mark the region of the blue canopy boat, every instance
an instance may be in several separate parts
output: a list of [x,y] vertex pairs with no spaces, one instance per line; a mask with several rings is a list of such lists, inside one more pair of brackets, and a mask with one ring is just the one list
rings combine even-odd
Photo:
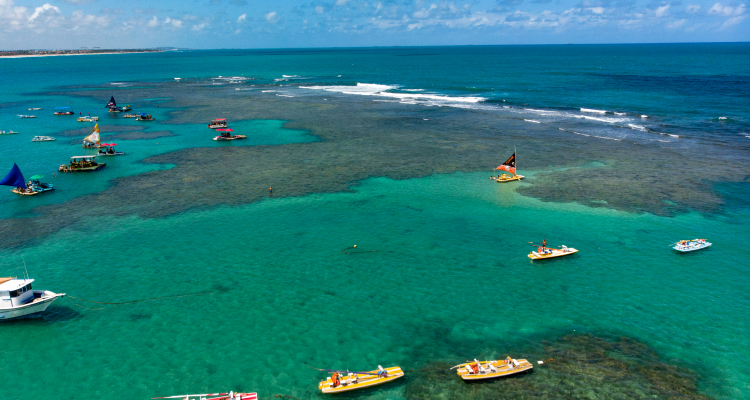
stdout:
[[141,112],[136,118],[135,120],[138,121],[153,121],[156,119],[149,114],[144,113],[146,112]]
[[71,107],[56,107],[54,110],[54,115],[73,115],[74,113]]
[[14,162],[14,165],[9,173],[0,181],[0,185],[15,187],[11,191],[20,195],[35,195],[43,192],[50,191],[54,189],[51,184],[41,183],[40,180],[44,176],[36,175],[32,176],[30,181],[27,184],[20,169]]
[[109,103],[104,107],[109,109],[109,112],[122,112],[131,111],[132,109],[130,106],[118,107],[115,100],[113,96],[111,96]]

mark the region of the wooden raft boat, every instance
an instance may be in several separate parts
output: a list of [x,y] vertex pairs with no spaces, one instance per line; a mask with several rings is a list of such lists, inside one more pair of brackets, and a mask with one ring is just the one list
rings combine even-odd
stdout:
[[563,248],[561,249],[546,248],[544,251],[533,251],[527,256],[534,260],[553,258],[565,256],[577,253],[579,251],[576,249],[563,246]]
[[458,367],[457,373],[464,381],[473,380],[478,380],[499,378],[521,373],[533,369],[533,365],[525,359],[508,359],[506,360],[480,361],[468,362],[455,367],[454,368]]
[[500,183],[518,180],[519,181],[525,177],[526,176],[518,175],[513,175],[511,176],[504,174],[495,180]]
[[[398,366],[383,369],[380,365],[378,370],[363,372],[349,372],[347,376],[342,376],[338,378],[339,384],[334,386],[334,382],[333,378],[338,375],[334,372],[334,377],[329,377],[325,380],[319,383],[319,389],[325,394],[337,393],[370,387],[386,383],[395,380],[404,376],[404,372]],[[386,371],[388,373],[382,376],[382,371]],[[381,375],[377,374],[381,371]]]

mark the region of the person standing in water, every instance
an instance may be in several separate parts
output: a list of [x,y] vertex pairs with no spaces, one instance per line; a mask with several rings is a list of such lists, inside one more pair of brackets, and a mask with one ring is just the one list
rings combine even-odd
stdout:
[[269,196],[272,196],[273,194],[273,188],[271,187],[270,186],[268,190],[269,192]]

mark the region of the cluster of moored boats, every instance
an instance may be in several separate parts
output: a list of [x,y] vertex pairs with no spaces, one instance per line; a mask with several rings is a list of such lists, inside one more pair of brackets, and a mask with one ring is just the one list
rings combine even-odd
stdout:
[[[323,369],[318,370],[332,374],[318,383],[318,389],[324,394],[333,394],[368,388],[394,381],[405,376],[405,372],[398,366],[384,368],[379,365],[377,369],[369,371],[358,371]],[[493,379],[506,377],[532,370],[534,365],[525,359],[515,359],[508,357],[503,360],[477,361],[479,360],[469,361],[455,366],[450,369],[456,371],[458,376],[465,381],[475,381]],[[200,394],[190,395],[181,395],[165,397],[156,397],[151,399],[180,399],[189,400],[193,398],[199,398],[203,400],[253,400],[257,398],[257,393],[240,393],[231,392],[227,393]],[[537,362],[543,365],[543,360]]]
[[213,140],[218,141],[238,140],[242,139],[246,139],[246,135],[232,135],[233,129],[229,128],[226,119],[221,118],[209,121],[208,128],[213,129],[220,133],[220,135],[214,137]]
[[[577,253],[577,249],[563,245],[559,248],[553,248],[547,247],[546,240],[540,245],[534,245],[538,246],[537,251],[533,251],[529,253],[528,257],[533,260],[538,260],[561,257],[571,255]],[[516,151],[514,148],[514,152],[509,159],[495,169],[508,172],[510,175],[503,173],[497,176],[491,174],[490,179],[499,183],[503,183],[513,181],[519,181],[525,177],[517,174]],[[674,250],[681,252],[689,252],[704,249],[709,247],[713,244],[703,239],[694,239],[692,240],[682,240],[676,243],[672,244]]]

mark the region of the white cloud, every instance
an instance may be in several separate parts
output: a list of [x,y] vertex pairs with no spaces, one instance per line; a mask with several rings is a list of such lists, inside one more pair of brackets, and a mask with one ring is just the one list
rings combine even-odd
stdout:
[[691,5],[688,5],[686,8],[686,12],[692,14],[693,14],[700,10],[702,6],[695,4]]
[[728,6],[724,6],[720,3],[715,3],[713,7],[709,9],[708,14],[728,16],[738,16],[744,14],[746,9],[744,3],[736,7]]
[[668,24],[665,26],[669,29],[675,29],[679,28],[683,26],[687,20],[685,19],[681,19]]
[[[428,9],[422,9],[413,13],[413,17],[416,18],[421,18],[419,19],[428,18],[429,16],[431,11],[435,10],[437,8],[437,4],[432,3]],[[410,30],[412,29],[414,28],[410,28]]]
[[156,16],[153,16],[153,17],[147,24],[148,27],[156,27],[158,24],[158,20]]
[[174,19],[171,21],[171,25],[176,28],[181,28],[182,26],[182,21],[180,20]]
[[28,19],[28,21],[33,21],[40,16],[53,16],[61,14],[59,8],[48,3],[47,3],[40,7],[36,7],[35,11]]
[[603,14],[604,10],[604,8],[602,7],[595,7],[591,8],[587,8],[588,11],[589,9],[592,13],[597,14]]
[[723,29],[740,23],[745,19],[746,19],[747,15],[739,15],[741,16],[736,16],[728,19],[721,27],[720,29]]
[[315,12],[318,14],[323,14],[325,10],[323,6],[318,5],[318,6],[315,7]]
[[265,13],[265,18],[268,22],[273,23],[274,23],[278,22],[279,18],[279,17],[277,13],[278,12],[272,11],[266,14]]
[[246,19],[247,15],[245,14],[243,14],[238,17],[237,22],[238,23],[246,22]]
[[667,4],[656,9],[655,12],[655,16],[659,18],[665,16],[670,6],[671,5]]
[[337,0],[335,5],[342,6],[346,5],[346,3],[350,0]]
[[202,23],[198,25],[195,25],[190,29],[194,31],[199,31],[206,27],[207,25],[206,23]]

